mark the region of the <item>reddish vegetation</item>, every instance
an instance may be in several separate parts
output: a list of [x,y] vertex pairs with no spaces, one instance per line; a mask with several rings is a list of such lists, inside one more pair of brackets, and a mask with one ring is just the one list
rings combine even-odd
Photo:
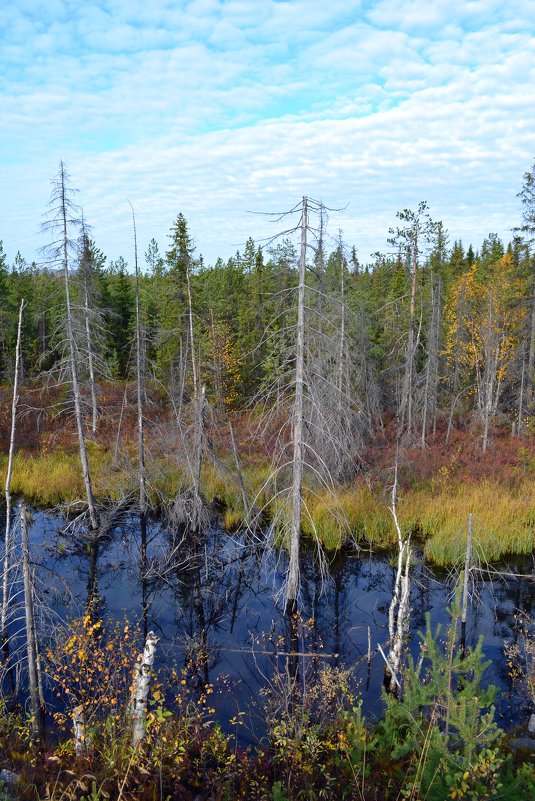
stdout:
[[[494,429],[491,449],[482,454],[479,432],[473,424],[458,419],[446,445],[447,421],[439,419],[435,436],[428,436],[426,449],[417,446],[405,449],[399,478],[402,488],[424,484],[438,475],[445,473],[463,483],[492,479],[510,484],[529,473],[535,465],[535,439],[532,435],[519,438],[511,435],[510,428]],[[59,447],[68,452],[77,450],[76,430],[64,388],[38,388],[24,387],[21,392],[17,440],[18,449],[29,454],[43,453]],[[134,444],[136,435],[135,385],[122,383],[101,385],[99,395],[100,418],[95,443],[103,446],[114,447],[125,391],[126,396],[121,423],[121,442]],[[395,419],[390,418],[368,443],[362,456],[367,469],[355,479],[379,484],[383,487],[389,483],[395,458]],[[272,432],[280,430],[281,420],[273,421],[272,431],[266,431],[262,440],[258,439],[255,421],[247,414],[235,414],[234,429],[244,460],[261,462],[272,455]],[[172,411],[162,395],[152,391],[150,401],[145,408],[148,432],[157,430],[161,436],[151,440],[154,448],[158,439],[165,445],[165,430],[172,422]],[[0,387],[0,449],[7,452],[11,409],[11,389]],[[230,450],[227,426],[213,426],[212,437],[222,451]]]

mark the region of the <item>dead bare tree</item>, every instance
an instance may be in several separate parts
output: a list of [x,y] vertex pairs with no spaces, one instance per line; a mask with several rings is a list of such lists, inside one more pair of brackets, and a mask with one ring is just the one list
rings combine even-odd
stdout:
[[27,515],[25,503],[23,499],[20,504],[20,520],[22,551],[22,560],[24,591],[24,601],[26,625],[26,640],[30,701],[32,716],[32,725],[33,731],[39,738],[44,743],[44,712],[41,702],[41,698],[38,663],[39,659],[36,633],[33,596],[33,586],[30,565],[29,545],[27,527]]
[[4,546],[4,558],[2,582],[2,604],[0,626],[5,662],[9,664],[9,654],[7,624],[7,615],[9,599],[9,579],[12,545],[11,537],[12,517],[11,478],[12,478],[16,431],[17,410],[19,397],[19,378],[21,362],[21,337],[23,314],[25,303],[23,298],[20,303],[15,357],[15,366],[12,401],[10,440],[5,485],[6,515]]
[[[259,416],[258,436],[264,437],[274,427],[277,443],[271,475],[263,489],[273,500],[274,518],[273,529],[281,533],[289,551],[284,594],[287,612],[296,613],[300,585],[299,570],[301,537],[304,526],[313,533],[320,561],[320,571],[326,570],[325,556],[316,533],[314,518],[308,506],[307,498],[314,500],[322,493],[333,496],[335,481],[353,471],[358,463],[358,445],[354,447],[362,430],[360,405],[354,391],[354,363],[350,355],[344,278],[337,277],[338,294],[332,296],[326,293],[323,260],[318,256],[313,260],[309,258],[310,251],[318,253],[325,235],[326,208],[319,202],[305,196],[292,210],[276,217],[277,222],[293,214],[300,215],[297,225],[282,232],[278,236],[299,235],[299,255],[293,280],[284,282],[283,325],[276,320],[267,332],[264,351],[277,354],[275,369],[269,380],[264,381],[260,392],[253,400],[254,405],[265,412]],[[311,225],[311,214],[320,217],[318,226]],[[334,512],[343,527],[343,513]],[[287,298],[296,299],[292,306]],[[348,419],[356,428],[352,431]]]
[[79,208],[72,199],[75,190],[69,187],[69,176],[61,160],[59,172],[53,180],[49,211],[43,224],[43,230],[57,237],[43,249],[50,261],[61,266],[64,277],[66,312],[66,325],[69,353],[70,384],[72,392],[79,445],[79,452],[90,522],[90,527],[93,532],[98,531],[99,521],[93,491],[83,427],[82,408],[82,398],[78,376],[78,350],[75,335],[71,302],[69,269],[71,256],[76,240],[71,235],[71,231],[79,229],[81,221]]
[[[139,504],[141,539],[141,567],[142,577],[146,575],[147,561],[147,493],[146,486],[145,451],[143,408],[144,380],[142,368],[142,353],[139,278],[137,235],[135,213],[132,204],[128,200],[132,214],[133,233],[134,241],[135,289],[136,333],[136,387],[137,409],[138,459],[138,472]],[[143,609],[144,635],[147,636],[147,614],[146,581],[142,580],[143,593],[142,603]]]
[[389,609],[389,643],[390,647],[386,668],[390,691],[395,692],[401,689],[400,670],[403,646],[409,630],[410,616],[410,563],[411,559],[410,532],[407,536],[403,535],[397,514],[397,480],[398,464],[397,459],[394,471],[394,482],[392,487],[390,511],[392,515],[397,535],[398,553],[397,566],[391,603]]

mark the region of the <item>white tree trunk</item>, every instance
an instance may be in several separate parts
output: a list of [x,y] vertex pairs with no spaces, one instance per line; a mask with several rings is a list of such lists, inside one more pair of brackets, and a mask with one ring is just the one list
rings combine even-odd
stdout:
[[86,753],[86,726],[85,722],[84,709],[82,705],[78,705],[73,711],[72,716],[75,745],[75,753],[76,757],[80,757]]
[[67,201],[64,170],[62,165],[60,176],[61,185],[60,210],[63,233],[63,265],[66,299],[67,334],[69,345],[69,357],[72,388],[74,399],[75,414],[79,443],[79,451],[83,477],[90,518],[91,529],[95,532],[98,528],[98,518],[94,498],[83,429],[80,388],[78,379],[77,362],[77,351],[74,333],[70,296],[69,274]]
[[295,391],[293,414],[293,430],[292,434],[293,448],[292,477],[292,508],[290,538],[290,552],[286,592],[286,599],[288,608],[295,607],[299,588],[299,558],[302,498],[303,460],[303,426],[304,404],[304,369],[305,347],[304,339],[305,319],[305,282],[308,215],[306,196],[303,200],[301,223],[301,247],[299,267],[298,302],[298,314],[296,336]]
[[26,506],[23,499],[20,505],[20,522],[22,542],[22,559],[24,594],[27,653],[29,686],[30,694],[30,704],[32,715],[32,727],[34,734],[42,735],[43,727],[43,712],[40,702],[38,667],[38,655],[34,613],[32,580],[29,561],[29,548],[26,517]]
[[18,390],[21,355],[21,336],[23,313],[25,302],[23,298],[20,303],[15,360],[15,370],[13,388],[11,416],[11,428],[7,470],[5,484],[6,518],[4,548],[4,560],[2,582],[2,605],[0,626],[3,646],[7,648],[7,614],[9,599],[9,576],[11,556],[11,520],[12,514],[11,481],[13,466],[16,430],[16,420],[18,401]]
[[89,322],[89,303],[87,283],[87,276],[84,279],[84,314],[85,328],[88,356],[88,366],[90,383],[90,387],[92,411],[92,423],[91,428],[93,436],[96,434],[98,413],[97,404],[93,352],[91,332]]
[[159,642],[159,638],[152,632],[148,632],[146,639],[143,654],[140,655],[134,669],[132,692],[132,709],[133,727],[132,744],[135,749],[144,738],[146,733],[147,719],[147,707],[151,673],[155,658],[156,648]]
[[[390,510],[395,524],[398,542],[398,561],[392,599],[389,610],[389,638],[390,648],[388,660],[386,660],[388,676],[390,683],[390,690],[393,692],[400,687],[398,675],[401,662],[401,658],[404,641],[408,632],[410,619],[410,560],[411,556],[410,543],[410,535],[404,541],[397,514],[396,498],[397,490],[397,464],[396,462],[394,482],[392,489],[392,497]],[[405,570],[403,565],[405,559]]]

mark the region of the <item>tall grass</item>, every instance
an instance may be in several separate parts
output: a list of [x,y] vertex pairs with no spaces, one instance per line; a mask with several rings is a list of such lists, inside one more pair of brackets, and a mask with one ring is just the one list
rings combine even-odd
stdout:
[[406,500],[407,505],[418,510],[418,522],[421,534],[425,539],[425,554],[428,559],[439,565],[453,564],[463,558],[466,546],[468,514],[473,513],[474,545],[480,556],[488,561],[496,561],[508,554],[529,554],[535,545],[535,480],[526,479],[514,488],[495,481],[486,480],[476,484],[460,483],[436,493],[413,491]]
[[[412,532],[423,541],[426,559],[439,565],[453,564],[463,558],[466,545],[466,528],[469,512],[474,516],[474,548],[486,561],[496,561],[508,554],[529,554],[535,545],[535,479],[524,477],[515,486],[489,479],[474,483],[450,480],[432,482],[399,494],[398,515],[403,530]],[[327,550],[336,551],[349,541],[365,542],[378,547],[390,547],[395,541],[395,533],[386,495],[362,484],[332,492],[305,491],[302,530],[304,535],[322,543]],[[19,452],[15,456],[11,491],[25,496],[30,503],[48,507],[85,498],[78,454],[57,450],[33,456]],[[89,456],[95,493],[98,498],[116,499],[137,493],[135,456],[124,455],[120,465],[114,465],[111,452],[106,447],[90,445]],[[239,484],[234,476],[233,465],[221,466],[204,465],[202,473],[202,491],[207,501],[219,503],[223,510],[223,525],[230,531],[244,524],[246,516]],[[274,521],[281,544],[288,514],[283,497],[270,502],[268,488],[269,466],[264,463],[255,463],[244,468],[244,482],[257,510],[261,510]],[[147,483],[153,505],[173,496],[190,485],[186,466],[162,457],[147,463]],[[0,480],[4,483],[8,457],[0,455]]]

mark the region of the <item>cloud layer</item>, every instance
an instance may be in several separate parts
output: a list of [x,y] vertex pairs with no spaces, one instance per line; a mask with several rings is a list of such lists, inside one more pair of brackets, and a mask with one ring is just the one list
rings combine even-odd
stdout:
[[371,252],[383,248],[396,211],[427,199],[436,218],[443,219],[453,238],[476,244],[491,230],[505,237],[520,218],[517,192],[534,156],[532,121],[535,117],[535,45],[528,2],[388,0],[369,2],[302,0],[207,0],[146,2],[115,0],[81,4],[71,0],[51,0],[44,6],[31,0],[7,3],[0,39],[2,122],[0,130],[0,173],[2,182],[0,235],[11,259],[18,248],[31,260],[44,238],[37,232],[60,157],[66,163],[99,246],[112,258],[131,255],[128,197],[136,207],[141,248],[154,236],[165,250],[168,231],[179,210],[185,213],[199,249],[208,261],[231,255],[249,235],[259,239],[272,233],[271,223],[246,211],[279,211],[290,207],[304,194],[323,199],[328,205],[349,207],[331,220],[366,260]]

